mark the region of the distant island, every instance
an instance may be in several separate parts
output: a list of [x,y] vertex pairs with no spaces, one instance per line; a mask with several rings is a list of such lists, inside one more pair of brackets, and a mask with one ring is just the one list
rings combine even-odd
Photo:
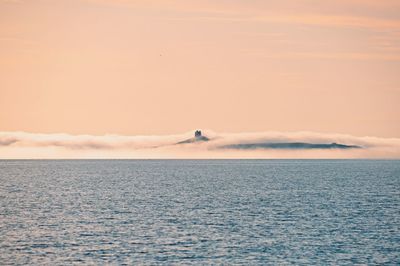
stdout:
[[181,141],[175,144],[184,144],[188,143],[203,142],[211,140],[205,136],[203,136],[201,130],[196,130],[193,138],[188,139],[183,141]]
[[[363,147],[355,145],[348,145],[336,143],[316,143],[294,142],[257,142],[255,143],[237,143],[224,145],[216,147],[219,149],[234,149],[243,150],[266,149],[288,149],[296,150],[319,149],[359,149]],[[193,138],[188,139],[175,143],[178,144],[186,144],[204,142],[210,141],[210,139],[202,134],[201,130],[196,130]]]
[[218,148],[231,149],[251,150],[254,149],[358,149],[362,147],[353,145],[347,145],[335,143],[325,144],[318,144],[310,143],[296,142],[270,143],[267,142],[263,143],[253,143],[237,144],[233,144],[221,146]]

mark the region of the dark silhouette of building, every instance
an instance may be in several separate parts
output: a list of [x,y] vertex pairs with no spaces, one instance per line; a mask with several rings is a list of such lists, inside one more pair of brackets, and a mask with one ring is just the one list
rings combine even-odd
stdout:
[[195,138],[201,138],[202,136],[202,134],[200,130],[196,130],[195,133]]

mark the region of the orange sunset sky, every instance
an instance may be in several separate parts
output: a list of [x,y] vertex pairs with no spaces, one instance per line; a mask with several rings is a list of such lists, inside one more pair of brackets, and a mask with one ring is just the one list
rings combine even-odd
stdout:
[[289,0],[270,1],[264,0],[152,0],[146,1],[124,0],[0,0],[0,131],[20,131],[38,133],[149,135],[176,134],[198,128],[211,129],[217,132],[307,131],[393,138],[400,137],[400,0],[337,0],[333,1]]

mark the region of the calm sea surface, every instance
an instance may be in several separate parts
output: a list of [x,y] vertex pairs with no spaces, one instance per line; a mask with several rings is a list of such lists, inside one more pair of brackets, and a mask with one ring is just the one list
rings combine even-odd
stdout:
[[381,264],[400,265],[400,161],[346,160],[54,160],[25,160],[21,161],[0,161],[0,265],[17,264],[191,264],[272,264]]

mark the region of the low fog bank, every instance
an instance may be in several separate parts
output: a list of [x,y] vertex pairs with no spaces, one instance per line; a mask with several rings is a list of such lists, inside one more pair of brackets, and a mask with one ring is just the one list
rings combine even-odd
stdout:
[[53,134],[42,134],[22,132],[0,132],[0,158],[6,159],[11,158],[400,158],[400,138],[360,137],[341,134],[331,134],[311,132],[271,132],[249,133],[217,133],[210,130],[203,130],[203,136],[207,137],[209,141],[191,142],[184,141],[193,138],[194,131],[187,132],[182,134],[157,136],[133,136],[111,135],[98,136],[88,135]]

